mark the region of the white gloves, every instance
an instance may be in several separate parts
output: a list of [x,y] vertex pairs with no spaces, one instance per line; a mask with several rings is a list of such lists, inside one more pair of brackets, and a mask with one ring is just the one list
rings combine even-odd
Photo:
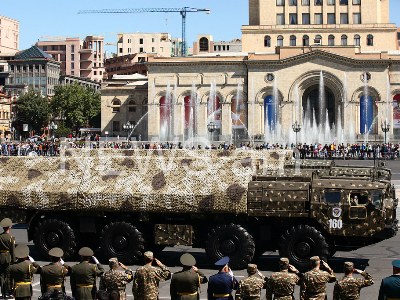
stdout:
[[98,259],[94,256],[92,256],[92,258],[95,263],[95,264],[99,264],[99,263]]

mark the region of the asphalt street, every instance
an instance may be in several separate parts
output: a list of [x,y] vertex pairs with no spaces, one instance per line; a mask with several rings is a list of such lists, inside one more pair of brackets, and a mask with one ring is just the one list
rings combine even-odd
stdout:
[[[337,252],[333,258],[329,260],[329,263],[339,278],[343,276],[342,270],[344,261],[353,261],[357,268],[365,269],[373,276],[375,283],[373,286],[363,289],[361,295],[361,299],[366,300],[377,299],[381,279],[392,274],[391,260],[400,259],[400,234],[391,239],[350,252]],[[217,272],[208,262],[204,250],[185,247],[175,247],[173,248],[166,248],[158,257],[163,263],[170,267],[171,272],[180,271],[179,260],[180,255],[185,252],[189,252],[195,256],[198,263],[197,266],[209,277]],[[263,256],[256,259],[255,262],[264,275],[268,276],[277,270],[279,254],[266,252]],[[35,248],[32,243],[27,241],[27,235],[26,230],[22,227],[13,228],[13,233],[16,237],[17,244],[29,244],[32,255],[41,266],[48,263],[38,256]],[[387,167],[392,168],[393,182],[400,190],[400,161],[386,161]],[[373,161],[361,161],[356,160],[346,161],[336,160],[336,165],[373,165]],[[160,299],[170,299],[169,294],[169,281],[160,283]],[[36,299],[40,294],[39,276],[35,275],[33,283],[34,299]],[[234,271],[235,276],[240,280],[247,275],[245,270]],[[203,285],[200,299],[207,299],[207,285]],[[329,284],[327,289],[328,293],[328,299],[332,299],[333,288],[334,284]],[[131,288],[131,283],[127,287],[128,299],[133,299]],[[66,284],[68,294],[70,294],[70,286],[68,276]],[[299,290],[297,287],[295,295],[296,299],[299,299]],[[131,270],[135,270],[138,266],[130,266]],[[71,266],[77,262],[67,262]],[[104,268],[108,271],[108,265]],[[265,292],[263,292],[263,299]]]

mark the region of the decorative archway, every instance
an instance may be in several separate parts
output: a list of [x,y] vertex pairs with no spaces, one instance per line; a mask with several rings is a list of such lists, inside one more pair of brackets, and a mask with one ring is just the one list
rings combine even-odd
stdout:
[[359,117],[359,134],[373,134],[377,133],[378,129],[377,117],[378,115],[378,104],[381,98],[379,92],[374,88],[370,86],[365,85],[360,87],[353,93],[351,100],[359,104],[358,119]]
[[167,141],[173,139],[173,123],[174,117],[173,115],[172,94],[165,94],[159,98],[159,105],[160,111],[159,109],[160,117],[160,140],[163,141]]

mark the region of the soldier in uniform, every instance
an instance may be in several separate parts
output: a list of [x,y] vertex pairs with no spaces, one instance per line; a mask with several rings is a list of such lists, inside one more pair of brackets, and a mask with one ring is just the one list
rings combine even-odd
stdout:
[[[336,278],[333,271],[326,262],[320,260],[319,256],[314,256],[310,258],[310,261],[312,269],[304,274],[301,282],[300,297],[301,300],[323,300],[327,299],[326,290],[326,284],[328,283],[335,282]],[[321,264],[326,271],[320,269]]]
[[30,300],[32,296],[32,282],[33,274],[40,273],[40,267],[29,255],[29,250],[28,246],[24,245],[20,245],[15,248],[15,257],[17,258],[17,262],[9,267],[9,272],[10,278],[14,284],[14,295],[15,299],[24,300]]
[[[344,262],[344,270],[345,276],[340,280],[336,282],[334,289],[333,296],[333,300],[360,300],[360,293],[361,289],[365,287],[370,286],[374,283],[372,276],[368,273],[354,268],[354,264],[351,262]],[[364,278],[355,278],[352,274],[359,274]]]
[[208,300],[222,300],[224,299],[229,300],[233,300],[232,291],[237,289],[238,285],[238,281],[237,281],[228,265],[229,263],[229,257],[223,257],[214,264],[219,267],[219,271],[217,274],[213,275],[209,278],[208,291],[207,289],[208,295]]
[[10,233],[12,225],[12,221],[8,218],[4,218],[0,223],[0,226],[3,227],[4,232],[0,234],[0,283],[2,295],[4,299],[10,298],[10,284],[8,276],[7,277],[8,272],[8,268],[10,264],[15,262],[14,250],[15,248],[15,241],[14,237]]
[[180,257],[180,262],[183,266],[182,270],[173,274],[171,281],[170,288],[170,292],[171,300],[196,300],[200,299],[200,285],[208,282],[207,277],[200,271],[195,267],[196,261],[194,257],[190,254],[186,253]]
[[300,272],[293,266],[289,264],[289,258],[280,258],[279,265],[280,271],[272,274],[270,278],[267,280],[266,295],[267,300],[277,299],[282,300],[290,300],[294,299],[294,291],[296,284],[299,285],[300,279]]
[[235,300],[259,300],[261,296],[261,289],[265,289],[266,285],[265,276],[261,274],[258,270],[257,265],[253,264],[248,264],[247,269],[248,277],[240,281],[239,282],[237,290],[235,294]]
[[[118,295],[117,299],[122,300],[126,300],[126,294],[125,290],[127,284],[133,280],[133,271],[129,270],[125,265],[119,262],[117,258],[109,258],[109,264],[110,270],[104,273],[100,280],[100,285],[99,289],[103,291],[107,291],[112,296],[114,292]],[[118,269],[120,266],[124,271]]]
[[96,291],[96,278],[104,272],[103,268],[99,262],[93,255],[93,250],[87,247],[84,247],[79,250],[79,254],[81,257],[81,262],[71,267],[70,280],[72,295],[75,299],[80,300],[88,300],[95,299]]
[[40,279],[41,291],[43,295],[45,294],[50,295],[56,291],[60,291],[65,294],[65,288],[64,284],[65,278],[69,273],[69,267],[65,266],[62,257],[64,253],[62,249],[58,248],[52,248],[49,252],[50,259],[51,263],[47,265],[42,267]]
[[384,278],[381,283],[378,300],[400,300],[400,260],[394,260],[393,262],[392,260],[393,271],[393,275],[388,277]]
[[[162,280],[167,280],[171,278],[171,273],[169,269],[157,259],[155,259],[152,251],[146,251],[144,254],[145,265],[137,269],[134,276],[132,289],[133,295],[135,300],[157,300],[159,292],[158,293],[159,282]],[[158,267],[152,266],[153,261]]]

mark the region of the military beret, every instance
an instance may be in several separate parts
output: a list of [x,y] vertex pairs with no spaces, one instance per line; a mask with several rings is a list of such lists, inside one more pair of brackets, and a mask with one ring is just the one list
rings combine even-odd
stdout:
[[88,247],[83,247],[79,250],[78,254],[81,256],[88,257],[95,255],[94,254],[93,250]]
[[149,251],[145,251],[147,252],[144,252],[144,257],[150,260],[153,260],[154,256],[153,252]]
[[320,260],[319,256],[312,256],[310,259],[311,262],[316,262],[320,261]]
[[255,264],[248,264],[247,269],[248,274],[256,274],[257,272],[257,265]]
[[229,257],[226,256],[226,257],[221,258],[221,259],[214,263],[214,265],[219,266],[221,267],[226,265],[228,264],[230,260]]
[[50,250],[48,254],[53,257],[60,258],[62,257],[64,253],[62,249],[57,247],[55,247]]
[[352,262],[345,262],[344,265],[344,269],[346,270],[350,270],[354,269],[354,263]]
[[115,266],[119,264],[119,263],[117,258],[110,258],[109,260],[109,264],[110,268],[111,266]]
[[196,264],[196,260],[192,255],[188,253],[184,253],[180,258],[180,261],[183,266],[187,266],[191,267],[195,265]]
[[400,269],[400,260],[393,260],[392,262],[392,266],[396,268]]
[[4,228],[6,227],[10,227],[12,224],[12,220],[9,218],[5,218],[1,220],[0,225],[0,226]]
[[29,256],[29,247],[26,245],[18,245],[15,249],[15,257],[18,258],[25,258]]
[[279,264],[282,266],[288,266],[289,264],[289,259],[284,257],[280,258]]

